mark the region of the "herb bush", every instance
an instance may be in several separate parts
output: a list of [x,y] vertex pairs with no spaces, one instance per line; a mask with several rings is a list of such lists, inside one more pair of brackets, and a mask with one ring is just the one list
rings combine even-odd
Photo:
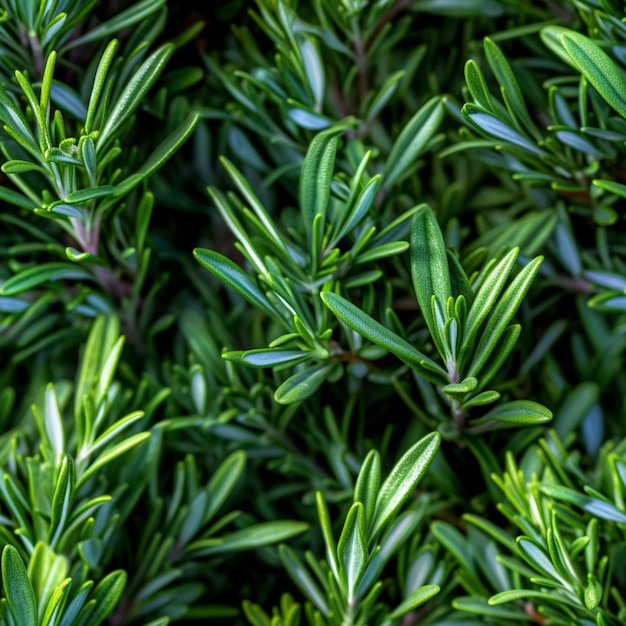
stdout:
[[207,7],[153,0],[101,3],[96,0],[0,0],[0,201],[0,459],[1,623],[13,626],[79,626],[210,622],[270,626],[472,626],[481,624],[626,625],[626,451],[623,353],[626,348],[626,239],[622,206],[626,197],[626,8],[620,0],[265,0],[210,3]]

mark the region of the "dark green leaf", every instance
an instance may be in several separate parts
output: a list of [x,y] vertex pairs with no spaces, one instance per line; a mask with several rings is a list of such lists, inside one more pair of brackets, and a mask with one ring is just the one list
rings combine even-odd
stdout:
[[34,162],[21,160],[9,160],[3,164],[1,168],[3,173],[8,174],[20,174],[32,171],[36,171],[45,175],[49,174],[44,168]]
[[52,281],[69,278],[77,280],[91,278],[91,276],[88,272],[73,264],[57,262],[52,262],[31,267],[10,278],[4,282],[0,291],[4,295],[15,295],[47,282]]
[[410,166],[426,151],[428,144],[438,129],[444,115],[444,110],[441,97],[436,96],[423,105],[407,124],[395,141],[385,165],[383,180],[383,187],[388,188],[407,171]]
[[234,262],[222,255],[211,250],[196,248],[193,253],[200,264],[238,293],[256,307],[264,311],[269,315],[278,321],[283,322],[269,301],[257,286]]
[[114,190],[116,196],[124,195],[130,191],[144,180],[150,177],[157,170],[165,164],[190,136],[195,128],[199,119],[199,114],[191,114],[154,150],[143,164],[128,178],[117,185]]
[[494,110],[492,98],[483,75],[477,63],[473,60],[468,60],[465,66],[465,79],[469,90],[475,103],[481,106],[488,111],[493,112]]
[[[326,214],[330,197],[331,185],[334,169],[335,157],[339,142],[339,137],[344,128],[339,128],[332,128],[315,136],[307,151],[301,170],[298,196],[305,229],[309,238],[309,242],[313,242],[313,227],[316,216],[321,215],[318,227],[323,233],[325,223]],[[314,250],[313,255],[319,252]]]
[[519,248],[513,248],[489,273],[484,279],[474,298],[466,319],[462,342],[462,351],[470,348],[481,325],[492,310],[515,264],[519,252]]
[[350,598],[354,597],[360,579],[367,563],[367,544],[365,536],[365,529],[364,508],[362,503],[356,501],[351,507],[347,515],[337,547],[337,559],[339,564],[341,577],[346,587],[347,596]]
[[440,591],[440,587],[437,585],[425,585],[415,590],[399,605],[388,615],[388,619],[397,619],[410,612],[435,596]]
[[50,525],[49,530],[49,544],[51,548],[55,547],[56,542],[65,528],[70,514],[74,496],[75,474],[74,462],[71,456],[65,455],[62,461],[52,500]]
[[188,550],[194,557],[215,555],[259,548],[264,546],[283,541],[308,530],[309,524],[300,521],[283,520],[262,523],[235,531],[225,536],[217,544],[213,539],[196,541],[188,546]]
[[361,253],[360,252],[355,261],[355,265],[359,265],[390,257],[391,256],[399,254],[409,249],[409,242],[399,241],[397,242],[391,242],[376,246]]
[[535,155],[539,156],[543,153],[538,147],[501,117],[482,108],[483,107],[469,103],[463,106],[462,113],[466,120],[478,131],[489,136],[498,141],[499,145],[509,143]]
[[532,121],[529,114],[520,88],[513,70],[504,55],[497,46],[489,37],[484,38],[484,48],[486,57],[491,69],[495,76],[499,84],[507,109],[512,117],[519,120],[524,127],[526,131],[531,133],[537,139],[541,139],[541,135]]
[[608,502],[578,492],[570,488],[558,485],[540,484],[539,488],[541,492],[551,497],[577,506],[591,514],[599,518],[619,523],[626,524],[626,513],[620,510],[614,505]]
[[623,74],[608,55],[592,40],[580,33],[572,31],[567,31],[560,34],[561,41],[566,51],[580,71],[590,83],[607,102],[611,106],[623,117],[626,117],[626,81]]
[[98,135],[96,142],[96,148],[99,154],[117,134],[124,123],[130,118],[160,74],[174,51],[173,44],[165,44],[158,49],[143,62],[133,75],[109,113],[103,127]]
[[438,450],[441,438],[438,432],[434,432],[421,439],[408,450],[396,464],[389,475],[380,488],[376,502],[374,517],[371,527],[370,537],[376,537],[382,529],[393,521],[403,503],[407,500],[423,476]]
[[505,331],[510,321],[522,302],[536,275],[544,257],[537,257],[528,263],[516,277],[501,297],[490,316],[479,342],[467,375],[476,377],[480,380],[479,373],[486,363],[489,356],[493,351],[499,339]]
[[390,351],[425,378],[433,382],[440,383],[446,380],[447,374],[441,367],[420,352],[403,339],[372,318],[350,302],[338,295],[331,292],[322,292],[321,297],[325,304],[337,317],[341,321],[364,337]]
[[84,189],[72,192],[66,195],[65,202],[72,204],[79,204],[86,203],[94,199],[111,195],[115,190],[114,186],[106,185],[92,188]]
[[517,400],[498,405],[481,418],[470,421],[470,428],[478,427],[487,424],[492,424],[491,429],[502,428],[507,428],[515,426],[526,426],[543,424],[549,422],[552,418],[552,412],[542,405],[532,401],[526,400]]
[[97,626],[111,613],[121,598],[126,582],[126,573],[121,570],[117,570],[104,577],[96,587],[93,592],[90,599],[96,601],[95,609],[90,616],[90,624]]
[[211,520],[219,510],[231,493],[244,470],[246,463],[246,453],[242,450],[237,450],[224,459],[220,465],[213,473],[206,490],[209,496],[209,503],[204,514],[204,519],[205,523]]
[[145,20],[157,11],[165,4],[166,0],[141,0],[108,20],[103,21],[83,35],[70,41],[66,48],[69,49],[118,34],[129,26],[133,25]]
[[335,364],[323,363],[308,367],[290,377],[277,388],[274,394],[275,401],[281,404],[291,404],[305,400],[313,395],[327,378]]
[[626,198],[626,185],[609,180],[600,179],[596,179],[592,181],[593,185],[599,188],[609,192],[622,198]]
[[372,521],[381,478],[381,463],[380,456],[377,451],[371,450],[366,457],[359,471],[355,484],[353,500],[362,503],[364,507],[365,524],[368,529]]
[[431,302],[434,295],[441,310],[446,311],[448,299],[452,296],[450,276],[447,253],[442,233],[434,213],[427,205],[421,205],[413,218],[411,228],[411,272],[414,289],[422,314],[427,324],[432,337],[442,355],[446,352],[444,347],[443,328],[439,326],[432,311]]
[[16,626],[34,626],[38,623],[37,618],[37,606],[34,592],[22,559],[17,549],[11,545],[6,545],[3,550],[1,562],[2,578],[4,594]]

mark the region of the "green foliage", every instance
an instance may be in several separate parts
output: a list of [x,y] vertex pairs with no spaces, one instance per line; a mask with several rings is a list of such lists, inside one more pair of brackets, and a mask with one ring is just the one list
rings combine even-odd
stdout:
[[626,526],[625,340],[626,272],[623,204],[626,197],[626,11],[618,0],[339,0],[238,0],[202,5],[151,0],[100,3],[95,0],[0,1],[0,626],[88,626],[100,624],[249,623],[255,626],[464,626],[522,624],[617,626],[626,622],[623,530]]
[[[440,437],[436,432],[419,441],[403,455],[381,485],[381,456],[373,449],[366,458],[356,481],[353,502],[347,513],[338,541],[334,537],[328,508],[322,492],[316,494],[318,516],[325,548],[326,560],[318,560],[310,550],[305,555],[306,565],[300,557],[286,545],[280,546],[279,553],[282,564],[307,600],[304,610],[288,595],[284,595],[281,602],[281,622],[298,625],[302,616],[311,624],[391,624],[436,595],[440,588],[436,585],[422,585],[415,589],[394,609],[380,599],[384,584],[378,579],[388,562],[402,547],[423,522],[426,509],[424,503],[400,515],[400,510],[424,474],[439,447]],[[262,608],[249,602],[244,602],[243,609],[251,624],[265,625],[273,622]]]

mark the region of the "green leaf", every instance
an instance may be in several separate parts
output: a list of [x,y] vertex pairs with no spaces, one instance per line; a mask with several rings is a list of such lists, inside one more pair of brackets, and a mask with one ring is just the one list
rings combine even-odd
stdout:
[[391,256],[399,254],[409,249],[409,242],[398,241],[396,242],[390,242],[382,244],[369,249],[359,254],[354,262],[355,266],[390,257]]
[[[61,623],[65,626],[68,624],[75,626],[81,622],[76,619],[83,609],[87,600],[89,593],[94,585],[93,580],[88,580],[78,587],[72,600],[65,608],[63,616],[63,620]],[[95,603],[92,601],[91,606]]]
[[552,24],[541,29],[540,36],[543,43],[562,61],[573,68],[578,69],[565,49],[563,44],[562,35],[565,33],[573,32],[570,29]]
[[601,603],[603,592],[603,588],[601,583],[597,580],[593,574],[589,573],[587,574],[588,584],[584,592],[584,598],[585,606],[590,610],[594,609]]
[[[115,316],[100,315],[93,322],[82,356],[82,360],[75,391],[75,397],[74,412],[76,416],[82,416],[84,397],[95,390],[97,379],[105,363],[119,338],[119,319]],[[78,420],[77,425],[77,436],[81,443],[85,434],[81,428],[82,420]]]
[[423,316],[440,355],[445,359],[448,353],[448,343],[444,331],[446,315],[436,316],[435,311],[446,311],[448,299],[452,297],[452,289],[450,279],[450,269],[448,265],[448,257],[442,233],[434,213],[428,205],[420,205],[411,224],[411,274],[413,281],[413,288]]
[[626,311],[626,296],[622,292],[612,291],[602,292],[591,297],[587,303],[590,309],[597,311],[610,313]]
[[431,524],[431,532],[436,538],[456,560],[458,565],[462,568],[472,573],[475,573],[474,559],[470,547],[469,543],[466,539],[457,529],[447,522],[436,521]]
[[488,601],[489,605],[496,605],[519,600],[524,600],[535,599],[540,602],[548,604],[554,603],[561,604],[572,604],[571,600],[569,601],[561,594],[550,593],[549,591],[537,591],[529,589],[515,589],[506,591],[493,595]]
[[[329,201],[336,154],[339,142],[339,135],[344,131],[343,127],[335,127],[320,133],[315,136],[308,149],[301,168],[298,196],[305,229],[310,245],[313,241],[313,227],[316,216],[321,215],[317,226],[320,232],[324,231],[326,215]],[[320,250],[311,250],[312,254],[317,255]]]
[[490,430],[501,428],[508,428],[516,426],[523,426],[540,425],[549,422],[552,418],[552,412],[542,405],[533,401],[525,400],[518,400],[507,402],[499,405],[480,418],[470,421],[468,430],[485,425],[491,425]]
[[381,179],[380,175],[376,175],[369,180],[363,187],[359,193],[349,213],[344,218],[339,228],[339,224],[334,225],[339,229],[333,235],[327,247],[329,250],[334,248],[348,233],[353,231],[357,225],[361,223],[371,209],[376,197]]
[[107,263],[100,258],[90,253],[86,252],[82,252],[74,248],[67,246],[64,251],[66,258],[71,261],[75,263],[80,263],[87,262],[91,264],[98,265],[104,265]]
[[428,504],[425,500],[420,500],[413,509],[400,514],[390,526],[385,530],[383,535],[375,540],[368,531],[368,535],[374,543],[370,547],[370,556],[367,567],[363,575],[357,592],[360,597],[369,591],[373,591],[380,582],[380,576],[389,561],[406,543],[417,532],[419,527],[424,521]]
[[453,397],[460,400],[461,399],[476,388],[478,383],[477,378],[469,377],[460,382],[449,384],[442,387],[442,392],[449,396]]
[[95,609],[90,615],[89,625],[98,626],[105,618],[109,616],[119,601],[125,588],[127,575],[123,570],[116,570],[104,577],[96,587],[93,592],[90,599],[95,601]]
[[62,461],[55,487],[51,505],[51,514],[49,532],[49,545],[53,550],[59,537],[64,530],[69,518],[74,495],[74,487],[76,479],[73,458],[66,454]]
[[250,185],[238,169],[225,157],[221,157],[220,161],[229,174],[231,178],[259,221],[266,234],[276,247],[279,250],[288,258],[291,258],[284,243],[283,238],[277,230],[273,221],[260,201],[253,191]]
[[332,573],[337,581],[340,577],[339,570],[339,563],[337,559],[337,552],[335,540],[333,534],[332,524],[327,504],[323,495],[320,491],[316,491],[315,497],[316,501],[316,506],[319,523],[325,545],[326,553],[326,557]]
[[114,38],[107,46],[101,58],[95,75],[88,106],[87,111],[83,134],[87,135],[91,132],[101,95],[105,86],[106,77],[113,60],[116,51],[118,46],[118,41]]
[[357,587],[367,563],[367,545],[365,535],[365,529],[364,508],[362,503],[356,501],[351,507],[346,517],[340,538],[337,545],[337,558],[339,565],[341,578],[345,585],[348,599],[354,598]]
[[209,502],[204,515],[204,523],[210,521],[215,515],[230,495],[241,476],[245,468],[246,460],[246,453],[242,450],[238,450],[230,454],[219,466],[213,473],[210,481],[207,486],[206,490],[209,497]]
[[493,112],[494,110],[492,99],[483,74],[475,60],[469,59],[465,66],[465,79],[469,90],[475,104],[478,104],[488,111]]
[[[118,420],[104,431],[93,443],[89,448],[86,454],[90,455],[109,444],[112,441],[121,433],[128,428],[142,419],[145,415],[143,411],[135,411]],[[103,392],[102,396],[106,396],[106,392]],[[80,460],[84,460],[83,456]]]
[[33,288],[47,282],[70,278],[77,280],[91,278],[91,276],[88,272],[73,264],[58,262],[50,262],[28,268],[6,280],[0,289],[0,293],[4,295],[15,295]]
[[256,307],[264,311],[274,319],[282,324],[282,319],[266,297],[252,280],[232,261],[226,257],[211,250],[198,248],[193,251],[194,256],[200,264],[238,293]]
[[289,546],[282,544],[278,549],[280,559],[283,566],[286,570],[290,579],[300,590],[324,615],[328,615],[330,611],[324,594],[320,589],[318,584],[293,551]]
[[462,404],[461,408],[468,408],[478,406],[483,406],[492,403],[496,401],[501,397],[499,392],[493,390],[490,390],[480,393]]
[[259,606],[254,604],[248,600],[244,600],[242,603],[242,607],[246,620],[253,626],[271,626],[271,620],[265,611]]
[[452,296],[450,276],[447,253],[442,233],[434,213],[425,203],[418,210],[413,218],[411,228],[411,271],[414,289],[421,310],[433,339],[437,345],[441,354],[446,354],[442,342],[443,328],[439,328],[437,321],[433,315],[431,302],[434,295],[442,311],[446,310],[448,299]]
[[439,127],[444,115],[443,101],[441,97],[435,96],[420,108],[407,124],[395,141],[385,165],[383,180],[383,187],[388,188],[405,173],[408,169],[426,150],[430,141]]
[[[120,336],[113,345],[103,361],[99,372],[97,384],[94,389],[93,399],[95,403],[95,407],[99,409],[110,389],[117,366],[120,359],[125,340],[125,336]],[[133,417],[138,414],[136,412]]]
[[515,347],[521,332],[521,326],[518,324],[512,324],[506,328],[504,332],[497,341],[495,346],[482,369],[479,381],[478,390],[483,389],[498,372]]
[[[610,180],[596,179],[592,180],[592,184],[597,187],[604,190],[609,192],[619,197],[626,198],[626,185]],[[3,171],[4,171],[4,166],[2,167]]]
[[553,422],[552,427],[560,438],[564,438],[569,433],[576,429],[599,399],[600,395],[600,388],[596,383],[590,382],[583,382],[569,392],[556,414]]
[[564,486],[547,484],[540,484],[539,488],[541,492],[555,499],[577,506],[596,517],[621,524],[626,524],[626,513],[622,511],[609,502],[583,494]]
[[130,117],[142,101],[148,91],[157,79],[174,51],[174,46],[170,44],[164,44],[145,60],[133,75],[110,112],[96,140],[96,149],[100,154],[110,141],[115,138],[121,127]]
[[534,541],[527,537],[521,536],[516,539],[521,554],[526,561],[540,573],[549,579],[553,579],[565,583],[561,578],[546,552]]
[[281,520],[261,523],[235,531],[224,537],[216,544],[214,539],[196,541],[188,546],[187,550],[194,558],[212,556],[217,554],[230,553],[258,548],[275,543],[283,541],[308,530],[310,526],[304,522],[288,520]]
[[381,477],[381,462],[379,453],[375,450],[371,450],[366,457],[359,471],[355,484],[353,501],[362,503],[364,507],[364,516],[366,527],[369,530],[373,518]]
[[[417,0],[411,10],[456,18],[467,18],[480,16],[482,18],[501,16],[506,10],[506,6],[500,2],[489,0]],[[439,623],[443,626],[453,626],[452,621],[449,625],[447,621]],[[453,625],[456,626],[456,620]]]
[[496,346],[498,341],[505,331],[510,321],[521,304],[536,275],[543,260],[541,256],[532,260],[523,268],[503,294],[491,314],[483,332],[469,369],[467,375],[476,377],[480,380],[479,374]]
[[42,167],[34,162],[14,159],[5,162],[1,167],[2,172],[6,174],[21,174],[36,171],[48,176],[48,172]]
[[35,206],[34,202],[23,195],[5,187],[0,186],[0,200],[8,203],[28,210],[32,210]]
[[380,488],[376,502],[374,517],[371,527],[370,537],[376,537],[382,529],[393,521],[403,503],[407,500],[423,476],[434,457],[439,447],[441,438],[438,432],[434,432],[423,438],[415,444],[402,456]]
[[481,325],[492,310],[515,264],[519,252],[519,248],[513,248],[489,273],[484,279],[474,298],[466,319],[462,343],[462,353],[471,347],[475,337]]
[[396,91],[402,78],[406,75],[404,70],[400,70],[391,75],[377,93],[368,105],[367,110],[362,118],[366,121],[373,120],[380,112]]
[[72,204],[81,204],[86,203],[94,199],[108,196],[114,193],[115,189],[113,186],[107,185],[84,189],[69,193],[64,197],[65,202]]
[[[309,357],[309,353],[298,350],[291,350],[273,349],[270,348],[266,349],[260,349],[245,351],[242,355],[241,361],[249,366],[264,368],[271,367],[288,363],[296,363],[304,359]],[[229,353],[223,353],[223,357],[227,359]]]
[[512,536],[498,525],[489,520],[474,514],[466,513],[462,516],[465,521],[478,527],[484,532],[503,545],[510,551],[514,552],[516,547],[516,543]]
[[350,302],[338,295],[331,292],[322,292],[321,297],[326,306],[333,312],[338,319],[367,339],[391,352],[429,381],[439,384],[447,380],[447,374],[443,368],[420,352],[403,339],[372,318]]
[[147,159],[130,177],[115,186],[115,195],[120,196],[129,192],[143,181],[149,178],[156,171],[164,165],[180,148],[187,140],[191,135],[196,127],[199,120],[199,114],[192,113],[153,151]]
[[40,624],[49,626],[58,624],[62,615],[66,604],[72,587],[72,579],[68,577],[63,580],[53,588],[49,601],[44,606],[44,610],[40,620]]
[[484,48],[487,61],[499,84],[505,104],[512,118],[520,121],[527,131],[531,133],[536,139],[541,140],[541,135],[532,121],[529,114],[520,88],[512,68],[504,55],[492,40],[487,37],[484,40]]
[[507,620],[524,621],[526,617],[521,607],[504,607],[492,606],[487,600],[473,596],[466,596],[464,597],[456,598],[451,602],[454,609],[461,611],[476,614],[496,620]]
[[65,435],[63,418],[60,409],[55,391],[53,386],[50,383],[46,388],[44,399],[44,417],[42,438],[48,441],[50,448],[53,453],[55,462],[60,458],[64,451]]
[[626,81],[622,73],[608,55],[592,40],[580,33],[572,31],[562,32],[560,37],[565,50],[579,70],[610,106],[622,116],[626,118]]
[[318,113],[305,105],[300,103],[294,99],[288,98],[287,102],[290,106],[287,110],[288,117],[301,127],[310,130],[319,130],[326,129],[332,124],[332,120]]
[[511,126],[505,119],[478,106],[471,103],[468,103],[463,106],[462,111],[463,117],[478,131],[496,140],[498,144],[509,143],[535,155],[539,156],[543,153],[538,147],[527,138]]
[[291,404],[305,400],[313,395],[327,378],[335,364],[322,363],[306,368],[295,374],[283,382],[276,390],[274,394],[274,400],[280,404]]
[[78,481],[79,487],[102,467],[140,444],[150,437],[150,432],[140,432],[117,444],[100,455],[85,471],[80,477]]
[[425,585],[415,590],[399,605],[387,616],[387,619],[395,620],[412,611],[435,596],[440,591],[440,587],[437,585]]
[[[47,611],[56,593],[58,586],[62,585],[66,586],[68,566],[67,560],[64,556],[55,554],[44,541],[39,541],[35,546],[28,565],[28,575],[33,587],[39,608],[39,615],[41,619],[43,611]],[[42,618],[41,623],[47,624]],[[61,600],[60,596],[57,601]]]
[[16,626],[36,626],[37,622],[37,606],[34,591],[28,576],[26,568],[18,551],[13,545],[6,545],[2,551],[1,566],[4,595],[15,622]]
[[128,27],[144,21],[158,10],[165,4],[166,0],[140,0],[125,10],[118,13],[109,20],[101,21],[97,26],[78,38],[70,40],[69,44],[65,46],[66,50],[118,34]]

